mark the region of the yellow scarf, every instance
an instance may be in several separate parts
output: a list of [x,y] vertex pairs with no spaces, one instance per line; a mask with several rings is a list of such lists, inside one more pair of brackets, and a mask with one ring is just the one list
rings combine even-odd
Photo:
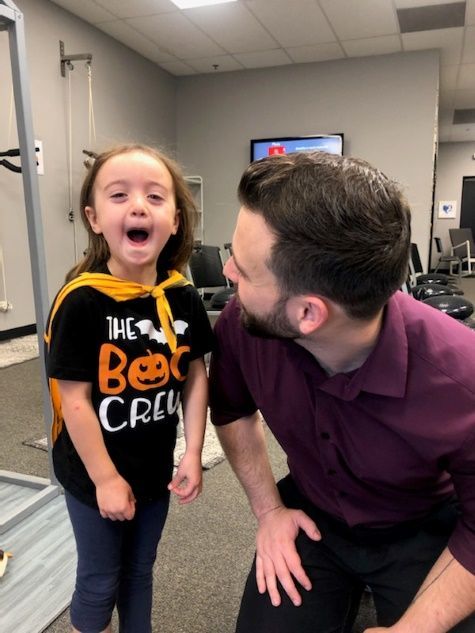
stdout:
[[[176,350],[177,343],[172,312],[164,290],[175,287],[190,285],[190,283],[182,274],[175,270],[170,270],[167,279],[156,286],[145,285],[115,277],[109,274],[97,273],[83,273],[64,286],[58,294],[52,307],[44,338],[48,347],[51,339],[52,322],[61,304],[68,294],[78,288],[85,286],[92,287],[119,302],[150,295],[156,299],[157,314],[168,344],[173,354]],[[54,443],[61,430],[63,422],[60,398],[57,380],[52,378],[49,382],[53,413],[52,439]]]

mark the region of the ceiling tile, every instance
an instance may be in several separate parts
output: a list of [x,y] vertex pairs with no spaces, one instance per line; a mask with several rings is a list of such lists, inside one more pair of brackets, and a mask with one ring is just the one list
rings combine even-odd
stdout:
[[53,0],[54,3],[88,22],[92,24],[96,24],[100,22],[114,19],[116,16],[110,12],[99,6],[93,0],[81,0],[81,2],[77,2],[77,0]]
[[455,65],[449,66],[440,66],[440,88],[445,91],[446,90],[455,90],[456,86],[457,77],[459,66]]
[[462,63],[475,63],[475,26],[473,27],[467,27],[465,30],[464,44],[462,52]]
[[[233,57],[229,55],[225,55],[221,56],[217,56],[190,60],[185,60],[187,64],[193,68],[197,73],[213,73],[242,70],[243,66]],[[213,67],[217,65],[217,69]]]
[[175,62],[167,62],[160,64],[162,68],[171,74],[177,76],[184,76],[197,74],[191,67],[184,63],[180,61]]
[[122,20],[115,21],[98,24],[98,28],[131,48],[147,58],[157,63],[172,61],[176,61],[176,57],[162,50],[153,43]]
[[453,112],[455,105],[455,90],[450,91],[445,91],[439,95],[439,108],[442,110],[449,108]]
[[454,90],[454,107],[458,109],[466,109],[473,108],[475,103],[475,89],[459,90]]
[[464,28],[456,28],[444,29],[413,33],[406,33],[401,35],[403,43],[403,47],[404,51],[423,50],[432,48],[441,50],[441,65],[452,65],[460,63]]
[[454,108],[451,106],[452,107],[447,107],[439,109],[439,125],[452,125],[453,116],[453,112]]
[[[95,0],[96,3],[118,17],[123,18],[144,16],[168,12],[178,11],[177,7],[169,0]],[[76,0],[76,4],[80,4],[83,0]]]
[[286,0],[274,0],[270,2],[266,0],[248,0],[245,4],[254,15],[259,19],[262,24],[283,47],[304,46],[335,41],[335,35],[331,29],[325,16],[315,0],[294,0],[290,2]]
[[161,48],[181,59],[218,55],[225,53],[222,49],[187,19],[181,12],[163,14],[158,16],[142,17],[128,19],[127,23],[147,37]]
[[475,25],[475,0],[467,0],[466,17],[466,18],[465,22],[466,26],[471,25]]
[[276,49],[275,50],[250,53],[240,53],[235,55],[236,59],[247,69],[284,65],[292,63],[290,59],[283,49]]
[[390,34],[397,34],[399,30],[397,19],[391,0],[350,0],[320,0],[320,4],[340,40],[357,39]]
[[183,12],[195,25],[221,46],[228,53],[261,51],[271,49],[275,49],[278,44],[262,26],[259,22],[245,6],[235,3],[186,10]]
[[[453,104],[462,109],[475,108],[475,0],[466,0],[465,27],[417,32],[400,35],[396,10],[432,5],[455,4],[461,0],[240,0],[233,4],[180,11],[170,0],[50,0],[57,5],[95,26],[174,75],[193,75],[199,73],[226,72],[239,69],[275,66],[292,63],[316,62],[360,56],[385,54],[399,51],[401,46],[404,51],[435,49],[440,51],[440,109],[453,115]],[[457,125],[456,135],[468,141],[465,126]],[[441,129],[447,128],[447,136],[453,127],[443,119]],[[213,70],[213,64],[218,64],[218,70]]]
[[318,62],[330,60],[340,59],[345,56],[341,46],[335,42],[330,42],[332,43],[320,44],[312,46],[292,47],[287,47],[285,50],[292,60],[296,63]]
[[348,56],[353,57],[387,54],[391,53],[400,52],[402,49],[400,38],[398,35],[388,35],[371,38],[367,38],[356,40],[350,40],[342,42],[341,44]]
[[452,127],[453,126],[448,124],[446,125],[439,125],[439,131],[438,129],[439,137],[439,143],[446,142],[450,142],[451,140],[450,136]]
[[460,66],[457,84],[457,90],[470,90],[475,88],[475,64],[464,64]]
[[452,125],[450,132],[450,142],[467,142],[473,140],[475,137],[475,124],[461,124],[459,125]]

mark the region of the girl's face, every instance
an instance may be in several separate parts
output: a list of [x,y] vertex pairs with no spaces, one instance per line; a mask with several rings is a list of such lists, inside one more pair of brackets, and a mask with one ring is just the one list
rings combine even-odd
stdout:
[[132,151],[112,157],[102,166],[97,174],[93,189],[93,206],[86,206],[85,211],[92,229],[97,234],[103,235],[110,249],[109,270],[115,276],[143,283],[154,284],[156,279],[156,263],[159,255],[170,236],[176,234],[179,223],[179,212],[176,208],[173,180],[166,166],[155,157],[140,151]]

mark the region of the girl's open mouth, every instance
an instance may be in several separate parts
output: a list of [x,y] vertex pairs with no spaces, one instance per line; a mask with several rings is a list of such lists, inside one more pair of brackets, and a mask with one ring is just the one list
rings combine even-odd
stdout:
[[128,238],[133,242],[137,243],[141,243],[145,241],[148,237],[148,235],[149,235],[147,231],[142,229],[132,229],[127,232],[127,234]]

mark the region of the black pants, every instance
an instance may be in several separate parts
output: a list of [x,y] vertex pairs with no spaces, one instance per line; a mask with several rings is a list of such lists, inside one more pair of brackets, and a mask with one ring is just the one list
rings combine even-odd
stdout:
[[[379,626],[392,626],[406,610],[429,571],[445,547],[457,519],[457,507],[455,501],[448,502],[436,510],[432,516],[418,525],[408,525],[392,530],[352,529],[310,505],[299,493],[289,475],[278,484],[285,506],[302,509],[314,519],[322,534],[322,541],[312,541],[301,531],[295,543],[304,568],[312,583],[312,591],[301,590],[302,606],[295,607],[280,586],[282,602],[279,607],[273,607],[267,593],[262,595],[258,593],[255,577],[255,560],[246,583],[235,633],[350,633],[357,614],[362,593],[366,585],[372,589]],[[475,617],[471,617],[453,629],[452,633],[475,633]]]

